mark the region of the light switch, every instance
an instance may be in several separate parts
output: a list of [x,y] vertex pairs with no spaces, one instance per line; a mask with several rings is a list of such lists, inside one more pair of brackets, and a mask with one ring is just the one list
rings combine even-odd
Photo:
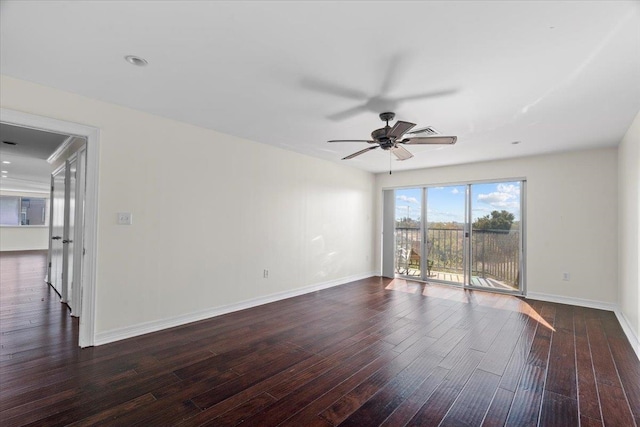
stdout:
[[120,225],[131,225],[132,223],[132,214],[129,212],[121,212],[117,213],[117,224]]

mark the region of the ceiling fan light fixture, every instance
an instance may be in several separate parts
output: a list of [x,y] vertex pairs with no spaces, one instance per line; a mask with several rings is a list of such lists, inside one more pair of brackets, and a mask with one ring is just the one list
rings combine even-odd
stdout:
[[141,67],[148,65],[148,61],[145,59],[141,57],[134,55],[128,55],[124,57],[126,61],[133,65]]

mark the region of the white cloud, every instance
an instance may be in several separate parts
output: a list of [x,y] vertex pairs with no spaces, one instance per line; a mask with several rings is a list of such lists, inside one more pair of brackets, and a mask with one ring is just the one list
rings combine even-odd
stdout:
[[497,184],[497,191],[486,194],[479,194],[477,198],[477,202],[485,203],[496,209],[514,211],[519,209],[520,205],[520,187],[512,184]]
[[453,194],[459,194],[460,192],[457,188],[453,188],[451,192]]
[[498,192],[510,194],[515,196],[519,196],[520,194],[520,187],[519,185],[509,184],[498,184],[497,188]]
[[417,204],[419,203],[417,199],[414,197],[409,197],[405,195],[398,195],[396,199],[404,202],[413,204]]

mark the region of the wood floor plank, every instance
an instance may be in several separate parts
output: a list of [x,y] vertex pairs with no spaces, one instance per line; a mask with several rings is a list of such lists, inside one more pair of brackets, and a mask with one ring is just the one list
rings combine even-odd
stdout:
[[537,426],[539,418],[543,395],[548,364],[548,360],[556,308],[550,304],[543,304],[539,314],[541,319],[534,335],[530,351],[517,387],[515,391],[515,395],[505,425],[522,426]]
[[246,420],[243,424],[250,426],[277,425],[284,421],[291,416],[315,400],[316,397],[325,393],[339,384],[348,376],[379,356],[390,352],[390,345],[386,343],[380,343],[359,353],[337,366],[333,369],[321,375],[300,389],[290,394],[256,414]]
[[604,384],[615,387],[620,387],[620,381],[616,369],[615,363],[611,354],[606,336],[599,318],[600,317],[592,316],[585,319],[590,346],[592,350],[592,357],[596,380],[600,384]]
[[478,369],[476,369],[461,392],[457,399],[448,412],[440,424],[440,426],[444,427],[448,426],[455,427],[462,425],[480,425],[485,416],[499,383],[500,377],[494,374]]
[[495,393],[482,423],[482,427],[497,427],[505,425],[507,418],[515,393],[506,389],[498,388]]
[[633,414],[636,420],[636,423],[640,422],[640,364],[637,363],[638,360],[632,348],[614,314],[609,312],[602,312],[601,316],[602,323],[606,333],[610,350],[614,360],[621,383]]
[[46,252],[0,252],[0,426],[174,425],[179,426],[329,426],[482,425],[487,426],[606,425],[637,426],[640,419],[640,364],[614,313],[441,285],[375,277],[97,347],[78,349],[78,321],[43,279],[46,272]]
[[319,424],[319,419],[323,420],[321,424],[333,425],[319,414],[325,409],[352,390],[376,372],[394,361],[398,354],[393,352],[391,353],[386,353],[375,359],[334,387],[315,399],[301,410],[283,422],[281,426],[295,427]]
[[445,379],[407,424],[407,426],[427,426],[438,425],[443,419],[454,402],[482,359],[485,354],[474,350],[470,350],[467,354],[449,373]]
[[399,355],[389,367],[380,370],[337,401],[330,407],[320,414],[335,425],[340,423],[361,406],[370,398],[378,392],[409,366],[419,357],[424,354],[431,344],[431,337],[425,337],[426,339],[419,341]]
[[234,426],[239,424],[249,417],[274,403],[277,399],[274,397],[267,393],[263,393],[248,400],[241,405],[240,405],[232,411],[229,411],[215,418],[209,420],[201,425],[203,427],[213,427]]
[[623,391],[620,387],[611,386],[606,384],[599,384],[600,399],[602,410],[603,423],[608,426],[635,426],[636,423],[632,414],[626,397]]
[[544,388],[545,369],[541,367],[526,363],[521,380],[516,390],[515,394],[508,416],[506,426],[537,426],[543,394]]
[[575,341],[576,361],[578,389],[578,396],[579,410],[581,415],[600,421],[602,419],[597,386],[593,369],[593,364],[591,354],[591,350],[586,330],[586,326],[582,310],[574,310]]
[[438,365],[430,374],[419,387],[404,400],[389,416],[389,417],[380,424],[382,426],[395,426],[407,424],[415,415],[430,397],[433,393],[442,383],[450,371]]
[[362,404],[345,420],[339,425],[348,426],[379,425],[410,395],[428,378],[441,360],[440,358],[431,356],[418,358],[378,392]]
[[564,395],[555,393],[551,391],[545,391],[543,397],[539,425],[542,426],[575,426],[579,425],[579,414],[577,401]]

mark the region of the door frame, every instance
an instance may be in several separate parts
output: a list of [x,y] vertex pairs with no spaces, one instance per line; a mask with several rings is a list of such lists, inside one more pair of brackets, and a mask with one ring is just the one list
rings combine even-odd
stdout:
[[63,270],[55,273],[61,273],[62,277],[59,291],[54,284],[58,281],[57,274],[53,276],[53,249],[54,219],[57,217],[55,207],[55,187],[56,189],[55,180],[60,174],[64,179],[63,197],[64,201],[62,217],[63,229],[60,238],[65,239],[66,215],[67,175],[66,162],[51,172],[50,210],[49,223],[49,236],[50,234],[47,266],[48,272],[47,276],[48,282],[58,294],[61,302],[66,303],[64,280],[64,246],[62,246],[61,263],[59,267]]
[[[527,292],[526,267],[526,211],[527,177],[508,177],[506,178],[483,179],[475,180],[471,179],[457,182],[440,182],[424,184],[408,185],[393,187],[383,187],[383,205],[382,222],[388,228],[395,224],[395,205],[390,209],[386,205],[388,198],[395,203],[395,190],[420,188],[423,193],[421,206],[424,217],[421,222],[422,250],[426,261],[428,245],[425,233],[425,226],[427,203],[427,189],[432,187],[465,186],[465,220],[464,257],[463,268],[465,277],[463,284],[433,280],[432,281],[462,288],[466,290],[477,290],[519,296],[526,296]],[[520,270],[519,283],[519,290],[515,291],[496,289],[487,289],[470,285],[471,272],[470,265],[472,228],[471,195],[471,185],[477,184],[500,183],[503,182],[521,182],[520,204],[521,232],[519,252],[519,266]],[[392,243],[383,239],[382,244],[383,253],[382,257],[383,267],[385,263],[385,254],[388,258],[390,252],[383,250]],[[424,269],[421,265],[421,277],[401,276],[399,277],[420,281],[426,281]],[[393,276],[382,274],[386,277],[396,277],[394,264]],[[395,252],[392,259],[395,265]]]
[[98,189],[99,167],[99,132],[98,128],[67,121],[36,115],[10,109],[0,108],[0,121],[8,124],[86,138],[86,176],[84,232],[84,249],[85,253],[82,259],[82,294],[81,315],[79,321],[79,332],[78,343],[81,348],[93,346],[95,341],[97,268],[98,226]]
[[70,237],[74,240],[73,253],[74,264],[73,264],[72,279],[77,278],[71,282],[72,297],[68,303],[71,309],[71,315],[74,317],[79,317],[81,302],[80,297],[81,293],[82,271],[82,262],[74,262],[77,260],[81,260],[83,256],[84,238],[84,203],[85,191],[84,193],[85,182],[86,144],[68,158],[68,163],[76,161],[76,174],[75,203],[75,211],[70,214],[75,216],[74,225],[74,235]]
[[[465,257],[468,263],[465,267],[465,271],[469,276],[465,281],[464,288],[470,290],[490,291],[496,293],[500,293],[519,296],[526,296],[526,259],[525,255],[526,247],[526,230],[527,226],[526,215],[526,178],[509,178],[505,179],[496,179],[473,181],[469,181],[467,188],[466,201],[467,208],[466,217],[468,230],[468,234],[465,240],[467,241]],[[473,233],[473,229],[472,225],[473,221],[472,212],[473,205],[471,187],[475,184],[481,184],[502,183],[505,182],[520,182],[520,228],[519,251],[518,261],[519,263],[518,291],[512,291],[494,288],[490,289],[472,285],[471,281],[473,249],[472,245]]]

